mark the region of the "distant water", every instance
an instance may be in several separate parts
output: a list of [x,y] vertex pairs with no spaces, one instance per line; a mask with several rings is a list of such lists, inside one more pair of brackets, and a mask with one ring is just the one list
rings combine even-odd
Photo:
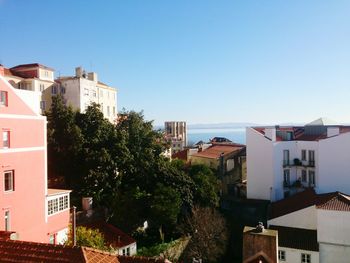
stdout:
[[201,140],[205,142],[207,142],[211,139],[215,137],[224,137],[234,142],[245,144],[246,142],[245,127],[241,127],[243,128],[220,128],[212,129],[214,128],[208,129],[189,129],[187,130],[188,138],[188,145],[191,145],[196,143]]

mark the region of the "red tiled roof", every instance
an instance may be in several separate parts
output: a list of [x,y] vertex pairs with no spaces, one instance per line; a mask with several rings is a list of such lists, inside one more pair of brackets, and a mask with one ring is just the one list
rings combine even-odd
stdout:
[[103,233],[105,240],[108,245],[110,245],[115,248],[121,248],[127,246],[136,242],[136,240],[116,227],[110,224],[106,223],[102,221],[94,221],[96,222],[86,223],[82,225],[88,228],[98,229],[101,233]]
[[278,243],[279,247],[284,247],[304,250],[311,251],[319,251],[319,245],[317,241],[317,231],[313,230],[305,229],[271,225],[268,229],[278,230]]
[[238,145],[234,144],[231,145],[227,144],[215,144],[202,151],[192,155],[193,156],[208,158],[214,159],[218,159],[223,154],[224,156],[232,153],[237,152],[237,153],[245,147],[245,146]]
[[187,161],[187,149],[174,153],[172,156],[172,159],[178,159],[182,160]]
[[329,210],[338,211],[350,211],[350,196],[339,192],[332,192],[334,193],[320,194],[319,197],[318,203],[316,207],[319,209]]
[[304,191],[296,194],[285,199],[275,202],[271,204],[270,215],[270,219],[276,218],[314,205],[319,209],[339,211],[350,211],[350,196],[339,192],[334,192],[323,194],[316,194],[313,188],[309,188]]
[[[305,134],[305,127],[303,126],[296,126],[282,127],[278,126],[277,128],[276,126],[276,131],[286,131],[293,132],[293,140],[304,141],[317,141],[328,138],[327,137],[327,133],[325,132],[321,134]],[[339,133],[341,134],[345,133],[350,132],[350,126],[336,125],[334,126],[339,127]],[[269,127],[251,127],[255,130],[265,136],[265,129]],[[281,137],[276,134],[276,141],[283,141],[282,137]]]
[[317,195],[314,190],[313,188],[309,188],[304,191],[296,194],[289,197],[273,203],[271,205],[270,215],[270,219],[271,219],[285,215],[314,205],[317,201]]
[[39,243],[21,241],[7,240],[0,240],[0,261],[3,262],[51,262],[55,263],[70,262],[85,262],[83,253],[81,248],[77,247],[67,247],[60,245],[45,244]]
[[118,258],[120,263],[162,263],[171,262],[165,259],[160,259],[144,257],[132,256],[123,256],[119,255]]
[[37,63],[32,63],[28,64],[21,64],[11,68],[11,70],[14,69],[16,70],[22,68],[27,68],[38,67],[54,71],[55,70],[51,68],[41,64]]
[[106,252],[99,250],[86,247],[82,247],[82,249],[86,263],[120,263],[117,256],[114,254]]

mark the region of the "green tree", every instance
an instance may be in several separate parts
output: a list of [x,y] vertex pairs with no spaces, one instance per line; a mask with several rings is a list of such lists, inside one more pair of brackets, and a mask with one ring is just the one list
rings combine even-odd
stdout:
[[197,205],[210,207],[214,207],[218,206],[219,200],[218,191],[219,193],[219,181],[212,170],[206,165],[199,164],[197,165],[193,165],[189,167],[188,172],[189,175],[194,182],[195,187],[194,192],[194,201]]
[[[103,235],[98,229],[94,229],[88,228],[82,226],[78,226],[76,229],[76,245],[79,246],[84,246],[98,249],[103,250],[109,250],[109,249],[105,244],[105,240]],[[68,245],[73,245],[72,240],[73,239],[69,239],[66,243]]]
[[82,148],[83,136],[80,129],[75,121],[76,115],[77,114],[71,107],[67,107],[63,102],[63,98],[60,96],[53,96],[50,111],[46,113],[48,121],[48,161],[49,175],[54,176],[63,176],[68,187],[73,187],[75,175],[78,171],[76,165],[80,152]]

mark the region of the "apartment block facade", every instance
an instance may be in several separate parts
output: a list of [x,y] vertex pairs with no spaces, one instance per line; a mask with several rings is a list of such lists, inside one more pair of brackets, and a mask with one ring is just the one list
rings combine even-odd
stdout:
[[169,121],[165,122],[165,136],[167,140],[170,144],[171,154],[172,155],[183,150],[187,145],[187,129],[186,122],[184,121]]
[[50,189],[47,188],[47,164],[46,117],[42,116],[34,111],[25,100],[22,99],[20,90],[13,87],[4,77],[0,75],[0,129],[1,133],[0,148],[0,230],[16,232],[15,239],[47,243],[63,243],[67,238],[68,228],[70,217],[69,194],[70,190]]
[[117,117],[117,90],[99,81],[97,73],[93,72],[87,73],[80,67],[75,68],[75,76],[63,77],[59,77],[56,81],[59,85],[59,87],[65,91],[64,96],[66,103],[74,108],[79,110],[80,112],[84,112],[91,103],[96,103],[100,105],[100,108],[105,117],[111,122],[115,122]]
[[336,191],[340,191],[346,193],[350,193],[350,183],[348,172],[350,169],[350,126],[339,125],[322,118],[303,126],[285,126],[255,127],[247,128],[246,132],[247,144],[247,197],[253,199],[260,199],[274,201],[279,200],[304,190],[307,186],[315,189],[317,193],[324,193]]

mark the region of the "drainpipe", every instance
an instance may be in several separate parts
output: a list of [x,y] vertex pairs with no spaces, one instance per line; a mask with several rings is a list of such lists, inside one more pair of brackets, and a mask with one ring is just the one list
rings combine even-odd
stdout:
[[76,208],[75,206],[71,207],[73,208],[72,223],[72,232],[73,242],[73,246],[76,246]]

